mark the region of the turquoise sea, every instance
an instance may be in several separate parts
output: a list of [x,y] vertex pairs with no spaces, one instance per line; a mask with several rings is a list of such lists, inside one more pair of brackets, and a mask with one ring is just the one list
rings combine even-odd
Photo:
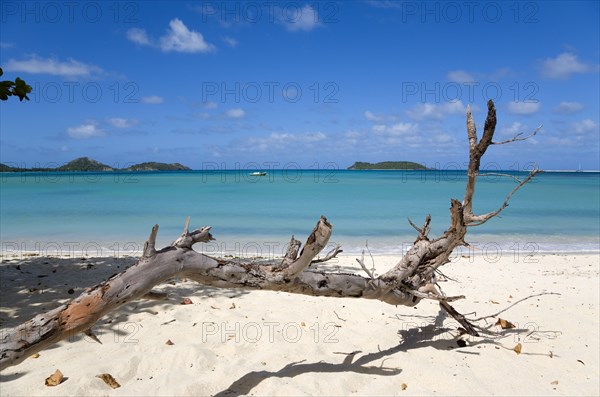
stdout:
[[[116,255],[129,251],[139,252],[154,223],[160,224],[158,241],[160,246],[168,244],[181,233],[186,216],[191,216],[191,227],[211,225],[216,242],[196,246],[196,250],[234,255],[280,255],[292,234],[304,241],[321,215],[325,215],[335,227],[331,242],[341,244],[345,252],[358,253],[367,246],[373,254],[402,252],[414,240],[416,233],[408,223],[407,217],[420,226],[429,212],[432,217],[431,237],[441,234],[448,226],[450,198],[463,199],[465,180],[465,171],[383,171],[307,170],[289,169],[272,171],[262,177],[254,177],[243,171],[211,171],[112,173],[5,173],[0,175],[0,238],[3,252],[67,253],[83,251],[88,254]],[[600,252],[600,172],[547,172],[539,175],[515,194],[504,212],[484,225],[470,229],[466,240],[474,246],[474,253],[524,255],[540,252]],[[474,209],[478,214],[498,208],[516,183],[511,177],[486,176],[478,180]],[[525,173],[510,172],[513,176],[524,177]]]

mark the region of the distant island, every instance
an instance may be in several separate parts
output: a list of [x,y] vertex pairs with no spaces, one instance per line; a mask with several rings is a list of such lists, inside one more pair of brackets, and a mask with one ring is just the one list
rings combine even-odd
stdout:
[[191,170],[190,168],[179,163],[173,163],[147,162],[136,164],[126,168],[114,168],[87,157],[81,157],[67,163],[62,166],[54,168],[25,168],[13,167],[0,163],[0,172],[58,172],[93,172],[116,171],[176,171]]
[[149,162],[145,162],[143,163],[137,164],[127,168],[124,170],[133,171],[185,171],[192,169],[179,163],[171,163]]
[[374,163],[362,162],[356,162],[351,166],[346,169],[350,170],[428,170],[428,168],[421,164],[413,162],[405,161],[387,161],[383,162]]

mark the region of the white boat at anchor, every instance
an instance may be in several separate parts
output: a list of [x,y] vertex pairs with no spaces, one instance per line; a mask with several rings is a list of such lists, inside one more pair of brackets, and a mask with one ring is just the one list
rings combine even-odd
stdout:
[[250,173],[250,176],[266,176],[267,174],[267,172],[262,172],[264,171],[258,172],[259,171]]

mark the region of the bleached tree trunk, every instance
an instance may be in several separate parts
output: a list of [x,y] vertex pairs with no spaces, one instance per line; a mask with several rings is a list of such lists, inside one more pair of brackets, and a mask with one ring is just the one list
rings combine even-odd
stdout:
[[[415,243],[394,268],[375,278],[359,260],[368,277],[355,274],[333,273],[308,269],[309,264],[330,259],[342,251],[338,247],[323,259],[313,259],[326,247],[332,232],[332,226],[323,215],[302,248],[300,242],[292,237],[287,253],[279,263],[266,264],[256,263],[251,260],[228,260],[213,258],[193,250],[193,244],[213,240],[209,226],[189,232],[187,218],[183,234],[169,246],[158,251],[154,248],[159,225],[154,226],[138,262],[126,270],[89,289],[68,303],[34,318],[14,328],[5,330],[0,339],[0,370],[18,364],[28,357],[61,340],[80,332],[93,336],[92,327],[103,316],[130,301],[150,296],[152,287],[174,277],[183,277],[194,280],[201,284],[215,287],[272,290],[316,296],[374,299],[393,305],[415,306],[422,299],[434,299],[472,335],[477,335],[476,329],[447,303],[463,297],[447,297],[436,290],[436,270],[449,262],[449,257],[455,248],[465,244],[464,238],[469,227],[481,224],[493,217],[505,208],[511,195],[536,174],[535,170],[511,192],[498,210],[484,215],[474,215],[473,200],[481,157],[492,143],[496,122],[496,114],[493,102],[489,101],[483,137],[478,141],[475,127],[470,110],[467,108],[467,130],[470,148],[470,158],[465,196],[462,202],[452,198],[450,207],[451,225],[441,237],[430,240],[428,236],[431,219],[428,215],[421,229],[410,222],[419,233]],[[517,136],[510,141],[523,140]]]

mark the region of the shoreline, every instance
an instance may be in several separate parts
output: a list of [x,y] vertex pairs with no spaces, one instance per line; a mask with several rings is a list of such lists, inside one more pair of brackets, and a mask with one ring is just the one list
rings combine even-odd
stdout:
[[[36,250],[20,251],[18,254],[13,251],[0,251],[0,266],[6,262],[38,258],[75,259],[87,258],[85,259],[102,258],[107,259],[112,258],[116,259],[131,258],[137,259],[141,257],[141,250],[123,251],[116,253],[106,248],[98,255],[97,251],[90,252],[78,250],[63,252],[42,251]],[[513,251],[508,251],[499,255],[495,253],[486,253],[480,250],[469,251],[465,252],[456,250],[450,257],[451,263],[455,263],[462,259],[486,257],[486,261],[496,262],[503,257],[513,256],[517,263],[519,257],[527,258],[531,260],[543,259],[544,256],[557,256],[574,255],[591,256],[598,255],[600,259],[600,249],[596,251],[591,250],[569,251],[548,250],[538,251],[534,253],[520,253]],[[258,255],[251,253],[242,253],[244,252],[233,253],[229,251],[203,251],[196,248],[195,250],[208,256],[220,258],[236,258],[270,260],[278,260],[283,259],[283,255],[277,254]],[[407,251],[389,252],[369,252],[364,250],[364,258],[375,257],[383,258],[394,257],[400,260]],[[349,252],[343,251],[336,257],[353,259],[363,256],[363,252]],[[324,256],[328,250],[324,250],[317,258]]]
[[[492,260],[505,256],[522,257],[535,257],[541,255],[559,255],[566,254],[587,255],[600,254],[600,239],[596,237],[587,237],[573,238],[573,241],[561,242],[524,235],[514,235],[510,238],[505,236],[474,235],[468,247],[457,247],[450,259],[456,259],[461,256],[486,257]],[[72,240],[43,242],[37,241],[14,241],[0,240],[0,263],[4,260],[46,256],[66,258],[91,257],[113,257],[117,258],[141,255],[145,238],[141,238],[137,241],[116,238],[112,241],[95,241],[91,239],[80,243]],[[252,238],[240,236],[230,236],[230,238],[221,238],[217,236],[216,240],[206,243],[195,244],[194,249],[209,256],[277,259],[284,256],[287,246],[287,239],[282,237],[266,236]],[[412,247],[415,236],[408,235],[398,238],[362,239],[342,236],[339,240],[333,236],[328,245],[322,252],[322,256],[339,244],[342,249],[341,256],[359,257],[364,252],[364,256],[402,256]],[[167,247],[170,240],[158,238],[157,247]]]

